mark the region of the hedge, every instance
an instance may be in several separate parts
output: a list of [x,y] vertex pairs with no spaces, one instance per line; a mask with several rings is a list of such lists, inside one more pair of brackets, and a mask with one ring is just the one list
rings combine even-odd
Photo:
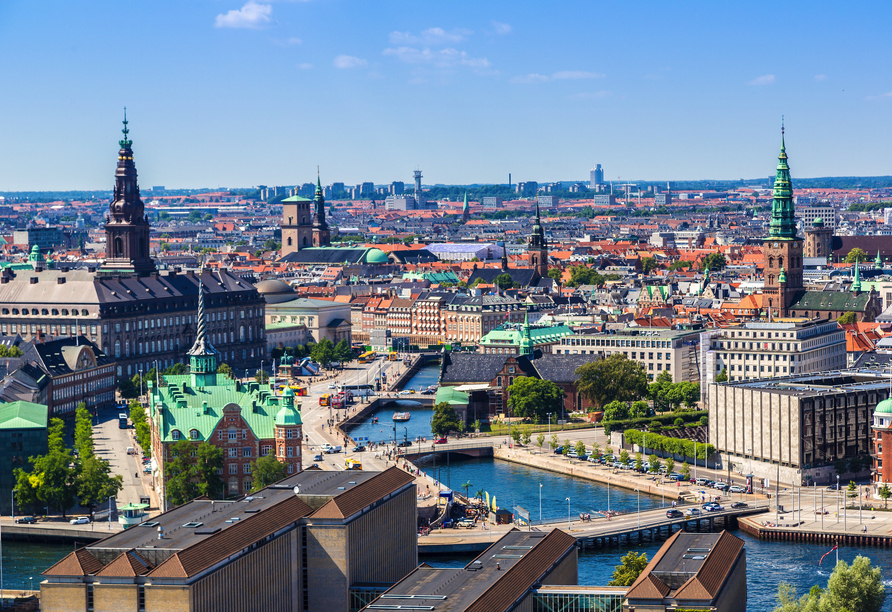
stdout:
[[635,429],[639,429],[652,424],[659,424],[663,426],[672,425],[677,418],[681,418],[687,423],[699,422],[702,417],[706,416],[706,411],[698,410],[677,412],[655,417],[641,417],[641,418],[604,421],[600,423],[604,428],[605,435],[609,435],[613,431],[622,431],[630,428]]
[[[636,429],[627,429],[624,433],[626,443],[644,446],[649,450],[657,450],[684,457],[694,457],[695,442],[691,440],[669,437],[651,433],[646,433]],[[715,453],[715,448],[710,444],[696,443],[697,459],[705,459]],[[646,434],[646,445],[643,439]]]

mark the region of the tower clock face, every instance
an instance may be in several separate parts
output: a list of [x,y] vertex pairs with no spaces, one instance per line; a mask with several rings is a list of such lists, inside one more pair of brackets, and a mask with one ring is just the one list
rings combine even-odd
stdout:
[[773,248],[778,248],[779,246],[779,245],[776,241],[773,245]]

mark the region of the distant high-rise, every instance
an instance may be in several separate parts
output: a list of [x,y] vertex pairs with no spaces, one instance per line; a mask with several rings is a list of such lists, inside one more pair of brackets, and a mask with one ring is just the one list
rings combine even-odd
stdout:
[[421,193],[422,189],[421,182],[422,176],[422,172],[419,170],[415,170],[414,173],[415,186],[415,190],[416,198]]
[[392,195],[398,195],[403,193],[405,188],[403,181],[395,181],[390,184],[389,193]]
[[596,164],[596,167],[590,171],[590,189],[597,190],[599,186],[604,184],[604,173],[601,164]]

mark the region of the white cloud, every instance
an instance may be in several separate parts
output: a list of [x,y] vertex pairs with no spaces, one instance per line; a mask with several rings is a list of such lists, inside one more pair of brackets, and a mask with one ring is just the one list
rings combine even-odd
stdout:
[[241,9],[235,10],[231,10],[224,14],[217,15],[215,22],[215,27],[222,28],[240,28],[257,29],[268,25],[271,21],[272,6],[268,4],[260,4],[250,0]]
[[302,63],[297,65],[297,68],[303,70],[309,70],[313,68],[313,65],[309,63]]
[[389,36],[390,43],[396,45],[413,45],[440,46],[452,44],[456,44],[465,40],[472,32],[465,29],[454,29],[448,32],[441,28],[435,27],[422,31],[419,35],[415,35],[409,32],[402,32],[394,31]]
[[605,75],[592,72],[580,71],[560,71],[553,74],[552,78],[556,80],[580,79],[603,78]]
[[823,74],[818,74],[814,76],[814,80],[819,81],[823,81],[827,79],[827,76]]
[[583,92],[575,94],[570,99],[579,100],[589,100],[602,99],[610,97],[613,95],[611,91],[603,90],[592,92]]
[[593,72],[583,71],[559,71],[549,75],[544,75],[536,73],[515,77],[511,79],[511,83],[529,84],[546,82],[556,80],[574,80],[598,78],[602,78],[606,75]]
[[467,66],[473,68],[489,68],[490,62],[485,58],[472,58],[464,51],[459,51],[451,47],[434,51],[428,48],[421,49],[405,46],[393,48],[388,48],[383,51],[382,55],[394,57],[406,63],[415,64],[427,64],[442,68],[449,68],[457,66]]
[[348,69],[352,68],[363,67],[367,65],[367,61],[357,57],[346,55],[339,55],[333,60],[333,64],[336,68],[343,69]]
[[747,83],[749,85],[759,86],[773,84],[775,81],[775,76],[771,74],[767,74],[758,77]]
[[287,47],[294,46],[303,44],[301,38],[291,37],[286,39],[276,39],[272,42],[277,45],[283,47]]
[[497,34],[504,35],[508,34],[513,30],[510,24],[493,21],[492,24],[494,29]]

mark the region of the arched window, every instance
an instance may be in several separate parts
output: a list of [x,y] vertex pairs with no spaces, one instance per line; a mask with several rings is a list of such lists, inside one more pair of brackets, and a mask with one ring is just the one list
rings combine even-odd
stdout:
[[199,434],[198,430],[194,429],[193,429],[191,430],[190,431],[190,438],[194,440],[200,439],[199,438]]
[[115,355],[116,359],[121,357],[121,344],[119,340],[116,340],[115,343],[114,347]]
[[45,308],[41,310],[41,314],[48,317],[49,313],[48,309]]
[[307,244],[307,239],[305,235],[303,238],[303,246],[306,246]]
[[292,246],[292,237],[289,236],[287,240],[287,244],[288,246]]
[[88,311],[86,309],[82,309],[81,311],[81,315],[84,316],[88,316]]
[[245,342],[245,330],[244,326],[240,326],[239,335],[239,341],[241,342]]
[[114,246],[113,253],[114,257],[123,257],[123,241],[121,237],[116,237],[114,240]]
[[773,268],[775,264],[775,260],[774,257],[769,257],[768,264],[769,268]]
[[176,441],[180,439],[181,435],[181,434],[178,430],[174,429],[171,433],[171,438]]
[[783,267],[784,265],[784,259],[782,256],[778,258],[778,265],[779,267]]
[[125,343],[125,356],[128,357],[130,356],[130,344],[129,340],[126,340]]
[[59,315],[59,311],[55,308],[51,310],[53,316],[57,316]]

